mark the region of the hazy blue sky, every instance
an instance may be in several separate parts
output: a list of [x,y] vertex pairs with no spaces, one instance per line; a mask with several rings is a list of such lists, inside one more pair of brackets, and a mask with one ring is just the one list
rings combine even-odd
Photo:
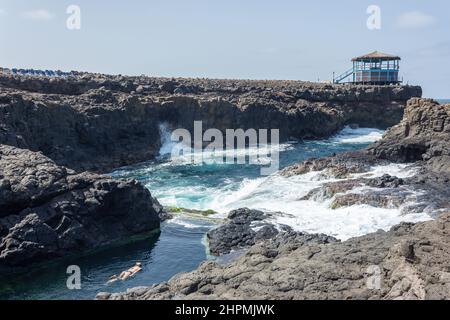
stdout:
[[[0,65],[7,67],[27,67],[90,71],[116,74],[232,78],[331,80],[333,71],[339,73],[349,69],[351,57],[377,50],[400,55],[402,59],[401,72],[406,82],[423,85],[425,96],[440,98],[450,97],[450,2],[446,0],[345,0],[335,1],[313,0],[306,1],[282,0],[149,0],[145,1],[57,0],[0,0]],[[66,29],[66,7],[72,3],[81,7],[81,30]],[[381,8],[381,30],[369,30],[366,25],[368,6],[373,4]]]

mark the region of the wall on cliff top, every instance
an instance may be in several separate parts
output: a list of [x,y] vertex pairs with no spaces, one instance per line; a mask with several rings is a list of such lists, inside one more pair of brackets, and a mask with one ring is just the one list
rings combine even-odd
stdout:
[[371,102],[406,101],[412,97],[422,97],[422,89],[418,86],[369,86],[346,84],[328,84],[298,81],[276,80],[246,80],[212,79],[175,78],[131,77],[84,73],[77,77],[57,78],[36,77],[2,74],[0,72],[0,86],[31,92],[49,94],[79,95],[95,89],[102,89],[131,94],[161,96],[177,94],[188,95],[214,95],[229,98],[233,96],[244,97],[248,94],[262,98],[281,101],[292,99],[302,99],[315,102],[323,101],[328,102],[332,101],[343,102]]

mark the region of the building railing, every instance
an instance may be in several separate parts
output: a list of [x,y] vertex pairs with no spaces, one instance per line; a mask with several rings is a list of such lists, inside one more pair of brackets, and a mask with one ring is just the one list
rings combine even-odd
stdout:
[[356,68],[355,67],[354,72],[363,71],[383,72],[399,72],[399,68],[394,69],[380,68]]

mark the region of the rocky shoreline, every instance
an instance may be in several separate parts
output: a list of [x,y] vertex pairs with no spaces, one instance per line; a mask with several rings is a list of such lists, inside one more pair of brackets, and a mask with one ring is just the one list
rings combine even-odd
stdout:
[[[205,262],[195,271],[177,275],[167,282],[149,287],[130,288],[126,293],[99,293],[97,299],[125,300],[130,299],[148,300],[157,299],[353,299],[448,299],[450,288],[449,255],[449,247],[450,214],[445,214],[436,220],[415,225],[404,223],[393,228],[388,232],[380,232],[342,242],[329,243],[305,242],[303,236],[296,233],[285,233],[271,240],[261,242],[251,247],[245,255],[229,265],[224,266],[211,261]],[[367,285],[371,279],[376,281]]]
[[[222,265],[212,261],[205,262],[195,271],[177,275],[167,282],[149,287],[133,288],[124,293],[100,293],[97,299],[266,299],[448,299],[450,295],[450,187],[450,171],[448,165],[450,133],[450,105],[442,105],[430,99],[412,99],[408,103],[403,120],[399,124],[388,130],[382,140],[364,150],[320,159],[312,159],[283,170],[282,175],[290,176],[318,170],[339,180],[310,192],[306,197],[312,198],[318,195],[335,198],[333,206],[348,206],[359,203],[383,207],[401,207],[410,191],[422,193],[403,214],[426,211],[434,220],[415,224],[403,223],[386,232],[381,230],[375,233],[341,242],[330,239],[321,242],[320,235],[307,235],[289,230],[282,232],[257,232],[248,228],[254,223],[260,223],[263,213],[242,209],[230,214],[230,222],[209,234],[213,252],[217,254],[227,253],[233,248],[251,247],[243,256],[227,265]],[[404,179],[389,175],[373,178],[364,176],[372,166],[391,163],[414,162],[415,174]],[[370,188],[365,191],[352,192],[363,185]],[[265,224],[266,230],[273,230],[273,226]],[[363,176],[356,179],[351,176],[356,173]],[[247,213],[248,218],[240,217],[240,213]]]
[[[0,272],[4,274],[73,254],[84,253],[157,229],[167,214],[146,188],[132,180],[116,180],[102,174],[119,167],[153,159],[158,155],[161,145],[160,124],[192,131],[194,120],[203,120],[203,129],[280,129],[281,140],[327,138],[347,125],[386,128],[393,126],[381,141],[362,151],[307,161],[283,170],[280,174],[290,176],[318,170],[339,180],[309,192],[305,197],[330,197],[335,208],[361,203],[384,207],[405,207],[405,214],[424,211],[437,220],[413,225],[404,223],[387,232],[379,232],[341,242],[329,236],[300,233],[288,228],[270,224],[270,213],[241,209],[231,213],[227,223],[208,234],[211,252],[219,256],[244,247],[248,250],[244,256],[225,266],[208,261],[191,273],[178,275],[166,283],[150,287],[135,288],[120,294],[99,293],[97,299],[202,299],[206,298],[317,299],[448,298],[450,294],[450,255],[448,243],[450,196],[450,105],[443,106],[432,100],[415,98],[421,96],[421,87],[403,86],[362,86],[321,84],[295,81],[273,81],[182,79],[113,76],[84,73],[58,79],[0,74]],[[413,163],[418,170],[412,177],[402,178],[387,175],[375,178],[364,175],[374,166],[394,162]],[[383,276],[380,290],[367,290],[367,271],[374,266],[380,268]],[[363,192],[352,192],[361,185],[370,188]],[[409,205],[412,195],[415,201]]]

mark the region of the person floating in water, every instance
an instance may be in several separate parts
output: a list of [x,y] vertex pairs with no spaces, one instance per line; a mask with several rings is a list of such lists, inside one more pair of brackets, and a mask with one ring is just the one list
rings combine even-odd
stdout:
[[129,269],[125,271],[121,272],[119,276],[115,275],[111,276],[108,282],[108,284],[110,284],[120,280],[124,281],[134,276],[134,275],[142,270],[142,265],[140,262],[136,262],[135,266],[134,266]]

